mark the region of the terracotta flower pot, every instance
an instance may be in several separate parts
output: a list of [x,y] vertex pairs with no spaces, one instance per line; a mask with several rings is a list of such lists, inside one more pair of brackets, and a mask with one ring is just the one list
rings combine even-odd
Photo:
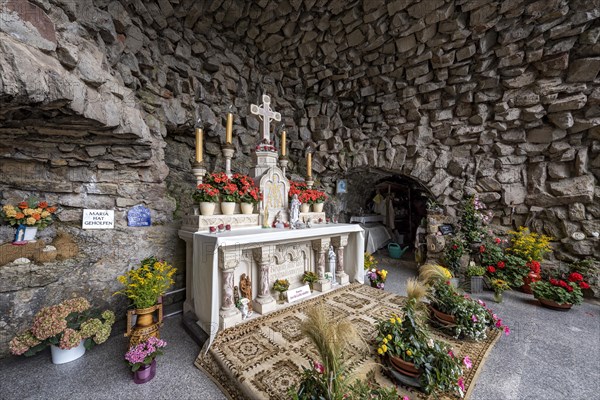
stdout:
[[573,304],[570,303],[560,304],[552,300],[540,298],[538,298],[538,300],[544,307],[549,308],[554,310],[567,311],[571,309]]
[[393,368],[397,371],[408,376],[415,377],[419,376],[421,373],[421,371],[415,367],[414,363],[409,362],[405,361],[399,357],[393,356],[389,356],[390,361]]
[[439,322],[444,325],[450,325],[455,324],[456,320],[456,318],[452,315],[444,313],[436,309],[431,305],[429,307],[432,313],[434,318]]

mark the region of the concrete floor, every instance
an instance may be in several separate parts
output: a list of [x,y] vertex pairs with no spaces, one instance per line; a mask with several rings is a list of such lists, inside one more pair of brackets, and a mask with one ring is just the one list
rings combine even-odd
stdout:
[[[484,292],[479,298],[489,303],[511,328],[511,335],[500,339],[491,352],[476,383],[471,399],[482,400],[538,400],[543,399],[600,400],[600,306],[587,302],[567,312],[553,311],[540,307],[531,296],[518,292],[505,292],[503,304],[495,304],[492,300],[492,292]],[[164,356],[159,357],[157,375],[151,382],[141,385],[134,384],[123,357],[127,344],[127,339],[119,335],[86,353],[84,357],[70,363],[59,365],[51,365],[49,349],[31,358],[11,357],[0,361],[0,399],[146,399],[221,399],[225,398],[211,380],[192,364],[200,349],[183,329],[180,315],[167,319],[160,334],[169,343]],[[386,290],[405,295],[405,282],[408,277],[417,275],[414,263],[383,259],[381,265],[389,271]]]

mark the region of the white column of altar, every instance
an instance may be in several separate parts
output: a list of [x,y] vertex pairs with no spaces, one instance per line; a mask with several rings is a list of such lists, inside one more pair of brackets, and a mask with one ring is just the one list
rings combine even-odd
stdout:
[[344,249],[348,243],[348,235],[341,235],[332,238],[331,242],[335,250],[336,254],[336,280],[340,285],[344,285],[349,282],[349,278],[348,274],[344,271]]
[[270,291],[271,284],[269,274],[270,265],[272,264],[275,251],[275,245],[269,245],[267,246],[262,246],[253,250],[253,257],[258,265],[259,277],[258,295],[253,303],[254,309],[261,314],[274,310],[276,307],[276,300],[271,296]]
[[318,281],[314,283],[314,289],[321,292],[325,292],[331,290],[331,281],[325,277],[326,254],[329,249],[330,243],[330,238],[321,238],[312,241],[312,247],[315,252],[316,266],[317,271]]
[[219,327],[226,328],[233,326],[242,321],[242,316],[240,310],[234,305],[234,276],[235,270],[241,258],[241,251],[235,248],[226,250],[222,249],[219,252],[219,269],[221,273],[221,306],[219,314]]

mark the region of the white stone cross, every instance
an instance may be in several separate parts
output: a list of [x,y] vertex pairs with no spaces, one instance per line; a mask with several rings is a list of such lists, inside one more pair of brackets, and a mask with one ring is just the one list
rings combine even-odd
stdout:
[[261,106],[252,104],[250,109],[251,113],[258,116],[263,122],[263,138],[270,142],[270,124],[271,120],[281,121],[281,113],[272,111],[270,107],[270,97],[267,95],[262,95],[263,104]]

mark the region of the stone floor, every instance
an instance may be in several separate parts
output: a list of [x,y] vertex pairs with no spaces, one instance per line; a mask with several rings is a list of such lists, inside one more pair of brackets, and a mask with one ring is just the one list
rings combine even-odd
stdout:
[[[479,298],[489,303],[512,329],[511,335],[500,339],[490,354],[482,370],[471,398],[485,400],[490,399],[525,400],[550,399],[589,400],[600,399],[600,305],[588,302],[567,312],[552,311],[539,306],[531,296],[518,292],[505,292],[503,304],[492,303],[492,292],[484,292]],[[49,349],[31,358],[11,357],[0,361],[0,399],[144,399],[224,399],[223,395],[207,376],[193,366],[193,362],[200,349],[183,329],[180,315],[166,320],[162,335],[169,343],[164,356],[159,359],[157,377],[145,385],[135,385],[122,358],[127,346],[127,339],[119,335],[110,338],[108,342],[88,352],[80,359],[64,365],[51,365]],[[389,271],[386,290],[405,295],[405,279],[416,274],[416,267],[414,263],[383,258],[381,265]]]

